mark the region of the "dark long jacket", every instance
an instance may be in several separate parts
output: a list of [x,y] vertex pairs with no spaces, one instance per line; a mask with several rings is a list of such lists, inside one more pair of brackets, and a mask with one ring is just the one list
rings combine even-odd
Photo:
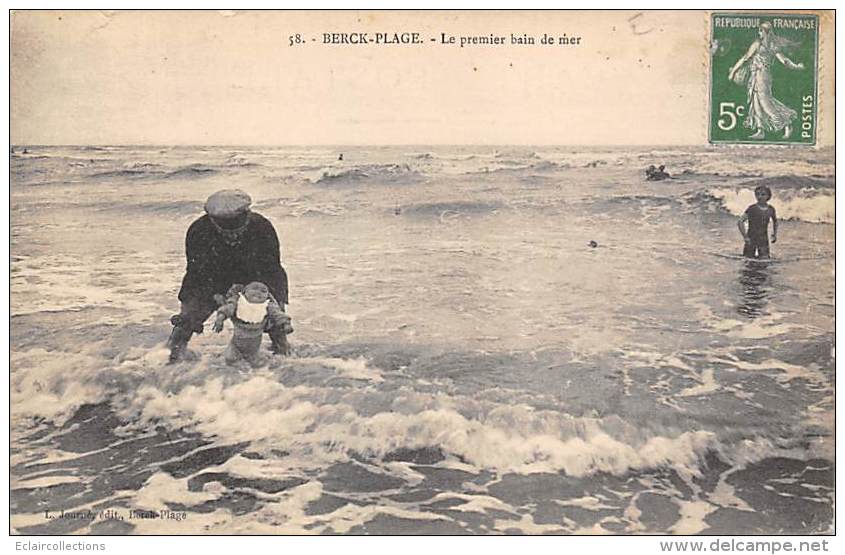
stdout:
[[229,244],[217,230],[207,214],[192,223],[186,234],[186,246],[187,268],[178,297],[182,302],[192,299],[209,301],[218,293],[225,296],[230,286],[236,283],[247,284],[253,281],[260,281],[267,285],[274,298],[284,304],[288,304],[288,286],[286,273],[281,265],[279,240],[272,223],[258,213],[250,213],[247,226],[237,244]]

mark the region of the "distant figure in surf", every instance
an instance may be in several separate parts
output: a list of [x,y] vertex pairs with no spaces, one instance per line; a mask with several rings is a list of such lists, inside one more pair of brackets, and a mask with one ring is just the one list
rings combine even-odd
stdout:
[[671,179],[671,175],[665,171],[665,165],[661,165],[656,169],[654,165],[650,165],[646,170],[646,179],[650,181],[656,181],[668,179]]
[[[185,244],[186,248],[187,267],[178,296],[181,303],[180,313],[170,319],[174,327],[168,340],[171,363],[181,360],[194,333],[202,333],[205,320],[218,308],[217,296],[225,295],[233,285],[257,281],[265,284],[282,311],[288,302],[288,284],[287,275],[280,262],[280,244],[272,223],[262,216],[250,211],[251,199],[245,192],[238,190],[222,190],[211,195],[205,205],[206,214],[192,223],[187,232]],[[274,353],[286,355],[290,352],[284,326],[271,326],[268,331]]]
[[213,332],[220,333],[223,329],[225,319],[231,319],[234,329],[233,335],[224,355],[227,363],[232,364],[244,360],[254,367],[258,367],[265,363],[266,359],[260,351],[261,340],[264,332],[274,329],[283,329],[286,335],[293,332],[289,316],[285,314],[278,303],[273,297],[266,285],[260,282],[253,282],[245,286],[236,283],[229,290],[226,297],[217,296],[217,300],[220,304],[213,327]]
[[338,161],[343,161],[343,153],[340,153],[338,159]]
[[742,255],[749,258],[768,259],[770,255],[768,236],[768,223],[770,219],[773,225],[771,242],[776,244],[778,224],[775,209],[767,203],[772,197],[772,192],[768,186],[757,186],[754,191],[757,202],[749,206],[738,221],[738,228],[743,237],[745,243]]

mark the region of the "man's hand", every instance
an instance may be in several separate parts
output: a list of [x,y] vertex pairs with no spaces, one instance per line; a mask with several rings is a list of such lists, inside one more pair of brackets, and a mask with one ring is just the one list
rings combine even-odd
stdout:
[[773,233],[771,237],[771,241],[772,243],[776,243],[777,241],[777,235]]
[[219,319],[214,321],[214,323],[212,328],[215,333],[219,333],[223,330],[224,326],[223,320]]
[[749,236],[745,236],[744,239],[745,244],[751,244],[751,238]]

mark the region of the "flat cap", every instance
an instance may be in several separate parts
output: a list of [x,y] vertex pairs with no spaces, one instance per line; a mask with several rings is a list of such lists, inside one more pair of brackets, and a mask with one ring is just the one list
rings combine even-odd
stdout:
[[211,217],[220,218],[231,218],[247,212],[252,202],[251,197],[246,193],[240,190],[235,189],[231,190],[223,190],[213,193],[207,200],[205,204],[205,210]]

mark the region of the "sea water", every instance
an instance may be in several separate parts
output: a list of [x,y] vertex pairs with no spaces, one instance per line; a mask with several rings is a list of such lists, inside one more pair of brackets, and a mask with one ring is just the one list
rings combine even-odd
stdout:
[[[522,147],[105,147],[34,147],[11,157],[11,525],[19,533],[285,533],[456,534],[529,533],[808,533],[832,531],[834,349],[834,150]],[[222,355],[232,329],[194,336],[190,360],[168,366],[165,345],[184,267],[184,234],[210,193],[223,188],[242,188],[277,229],[290,282],[293,355],[258,369],[226,365]],[[742,261],[737,221],[759,183],[771,186],[781,225],[772,263]],[[676,179],[646,183],[644,167],[664,163]]]

